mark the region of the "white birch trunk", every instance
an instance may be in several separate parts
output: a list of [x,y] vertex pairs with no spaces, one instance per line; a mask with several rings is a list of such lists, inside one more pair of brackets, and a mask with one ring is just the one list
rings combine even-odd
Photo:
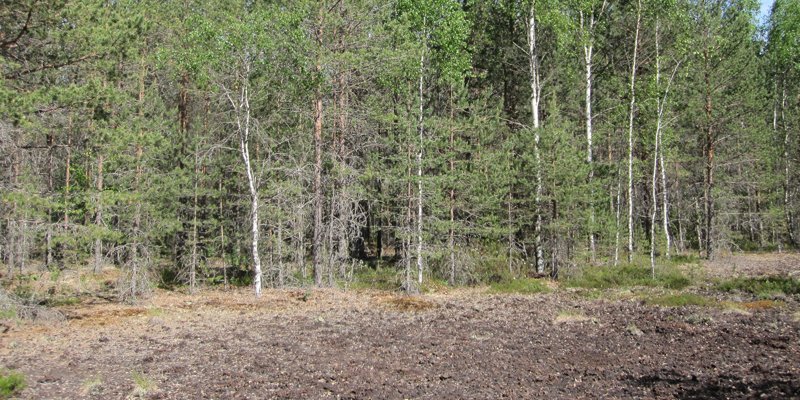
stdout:
[[418,126],[419,142],[419,146],[416,157],[417,169],[417,192],[418,196],[417,201],[417,242],[416,257],[418,277],[418,282],[421,286],[423,279],[423,258],[422,254],[423,246],[423,209],[422,176],[422,163],[424,140],[424,72],[425,53],[427,50],[427,35],[423,45],[423,51],[420,58],[419,71],[419,85],[418,89],[419,105]]
[[615,213],[616,227],[615,238],[614,261],[614,267],[618,266],[619,260],[620,236],[620,230],[621,208],[621,180],[619,168],[618,167],[617,176],[617,185],[616,200]]
[[670,259],[671,238],[669,228],[669,206],[667,184],[664,156],[664,147],[662,142],[663,134],[659,134],[658,140],[660,149],[659,157],[659,161],[661,172],[662,198],[662,222],[666,246],[666,258]]
[[534,152],[536,173],[535,176],[536,181],[535,196],[535,211],[534,240],[536,255],[536,270],[537,274],[544,274],[544,258],[541,240],[542,222],[541,210],[542,180],[541,161],[539,145],[540,141],[540,129],[539,109],[541,97],[541,87],[539,64],[536,43],[535,0],[531,4],[529,23],[529,55],[531,98],[531,104],[533,124],[534,140]]
[[635,83],[637,62],[638,46],[641,17],[641,0],[638,1],[637,8],[637,18],[634,42],[633,55],[630,79],[630,91],[631,97],[629,111],[628,149],[628,263],[632,262],[634,248],[633,237],[633,202],[634,198],[633,193],[633,124],[635,108]]
[[[580,27],[584,42],[583,47],[585,71],[585,119],[587,142],[587,162],[589,169],[588,183],[590,188],[590,198],[589,202],[590,214],[589,245],[590,245],[591,261],[594,262],[596,258],[595,229],[596,222],[594,204],[594,190],[593,183],[594,173],[592,143],[593,130],[592,129],[592,92],[593,76],[592,72],[593,42],[594,29],[598,21],[595,17],[594,10],[591,9],[588,24],[585,20],[583,11],[579,11]],[[607,0],[604,0],[599,11],[598,15],[602,15],[608,3]]]
[[[585,72],[585,119],[587,143],[587,163],[589,168],[588,183],[590,187],[590,198],[589,202],[590,214],[589,241],[590,246],[591,260],[594,261],[596,256],[596,250],[594,232],[595,221],[594,198],[593,180],[594,174],[592,144],[592,106],[591,102],[592,96],[592,84],[593,80],[592,73],[592,65],[593,47],[592,40],[590,37],[588,42],[583,45]],[[591,14],[589,24],[589,35],[593,35],[593,29],[595,21],[593,14]],[[580,17],[581,30],[584,30],[584,16],[581,10]]]
[[783,199],[785,215],[787,226],[787,232],[789,239],[791,245],[797,246],[797,240],[795,236],[794,225],[794,216],[791,209],[792,203],[792,188],[790,185],[791,177],[790,173],[791,169],[791,160],[789,156],[790,138],[789,130],[787,126],[785,112],[787,96],[786,92],[785,81],[782,85],[782,90],[780,110],[782,128],[784,132],[784,147],[783,151],[784,167],[784,194]]
[[254,174],[252,168],[249,147],[249,139],[251,123],[251,119],[249,99],[249,91],[247,81],[249,74],[249,64],[245,69],[245,73],[242,79],[242,86],[238,103],[231,97],[229,92],[225,92],[229,101],[236,112],[236,119],[239,136],[240,152],[245,166],[251,200],[251,232],[252,236],[251,247],[254,265],[254,276],[253,281],[255,296],[260,298],[262,286],[261,282],[262,274],[261,263],[258,246],[260,233],[259,228],[259,218],[258,203],[259,199]]
[[[657,113],[657,121],[655,134],[654,147],[651,197],[652,201],[651,210],[650,251],[650,255],[651,271],[655,279],[655,222],[657,211],[657,174],[660,146],[661,119],[663,106],[657,93],[658,108]],[[656,60],[656,90],[658,91],[660,83],[660,65],[659,42],[659,21],[657,18],[655,32]]]

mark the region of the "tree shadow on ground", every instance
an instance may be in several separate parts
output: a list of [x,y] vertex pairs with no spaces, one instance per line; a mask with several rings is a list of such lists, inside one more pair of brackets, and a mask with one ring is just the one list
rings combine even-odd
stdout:
[[650,388],[660,396],[668,395],[678,399],[693,400],[720,399],[720,398],[735,399],[775,398],[786,399],[800,399],[800,380],[790,374],[776,371],[767,376],[756,374],[749,376],[740,376],[729,374],[723,374],[715,376],[701,377],[672,370],[662,370],[652,374],[629,378],[638,388]]

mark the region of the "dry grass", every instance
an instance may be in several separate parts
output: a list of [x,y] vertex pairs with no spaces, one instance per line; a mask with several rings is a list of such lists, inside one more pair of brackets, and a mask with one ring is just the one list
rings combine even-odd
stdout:
[[384,300],[384,304],[390,308],[395,310],[407,312],[415,312],[427,310],[437,307],[436,303],[429,301],[417,296],[394,296]]
[[589,317],[579,311],[570,310],[566,310],[558,313],[553,322],[555,324],[581,323],[586,322],[597,322],[595,318]]
[[767,300],[759,300],[757,301],[747,302],[741,303],[742,307],[747,310],[764,310],[777,308],[781,307],[785,304],[779,301]]

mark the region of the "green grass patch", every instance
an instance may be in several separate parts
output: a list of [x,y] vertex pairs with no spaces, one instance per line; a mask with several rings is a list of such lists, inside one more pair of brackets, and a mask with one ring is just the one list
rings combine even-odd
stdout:
[[711,306],[717,303],[714,300],[706,297],[691,293],[681,293],[679,294],[673,294],[654,297],[645,299],[646,304],[668,307],[703,306],[701,307]]
[[565,282],[567,286],[590,289],[604,289],[641,286],[652,287],[661,287],[669,289],[682,289],[691,285],[692,280],[677,268],[673,266],[657,266],[655,277],[653,277],[650,268],[637,265],[623,265],[616,267],[585,267],[572,276],[567,277]]
[[0,373],[0,398],[8,398],[24,389],[26,385],[24,376],[18,372],[7,370],[2,370]]
[[800,280],[788,277],[773,276],[771,277],[745,278],[736,278],[719,282],[715,286],[717,290],[728,292],[733,292],[738,291],[752,294],[760,298],[769,298],[778,295],[795,295],[800,294]]
[[528,294],[545,293],[550,291],[546,284],[541,279],[527,278],[521,278],[517,279],[514,279],[491,284],[489,292],[494,293],[509,293]]

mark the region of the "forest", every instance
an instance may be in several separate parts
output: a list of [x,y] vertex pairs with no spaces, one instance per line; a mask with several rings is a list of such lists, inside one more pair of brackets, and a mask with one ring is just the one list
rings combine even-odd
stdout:
[[0,253],[7,278],[31,269],[120,268],[125,280],[124,299],[142,295],[157,283],[185,285],[252,284],[254,288],[312,285],[334,286],[370,269],[393,271],[402,289],[415,293],[426,280],[468,285],[509,276],[552,276],[585,265],[637,264],[653,270],[672,255],[695,254],[711,260],[719,251],[781,250],[797,247],[800,174],[800,2],[778,0],[764,21],[757,20],[758,3],[748,0],[618,0],[459,1],[448,0],[344,1],[107,1],[13,0],[0,8]]
[[0,5],[0,399],[259,399],[732,398],[800,398],[800,0],[776,0],[769,10],[751,0],[1,0]]

